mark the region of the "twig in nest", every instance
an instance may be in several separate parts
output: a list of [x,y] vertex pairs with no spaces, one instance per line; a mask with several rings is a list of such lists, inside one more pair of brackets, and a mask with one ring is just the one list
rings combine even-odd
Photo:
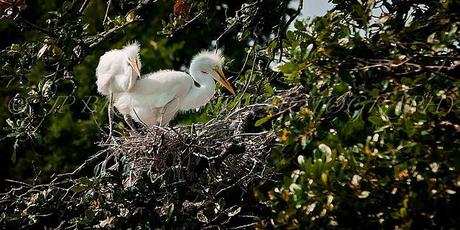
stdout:
[[52,181],[50,182],[53,183],[60,179],[64,177],[72,177],[74,176],[92,164],[100,160],[101,160],[105,153],[107,153],[108,149],[107,149],[99,152],[92,156],[88,159],[76,169],[73,172],[61,174],[56,175]]

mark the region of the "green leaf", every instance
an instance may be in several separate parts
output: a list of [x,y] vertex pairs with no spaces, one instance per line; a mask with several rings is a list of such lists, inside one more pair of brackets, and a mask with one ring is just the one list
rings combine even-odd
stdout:
[[80,183],[84,185],[90,185],[92,184],[91,180],[87,177],[80,177],[79,180]]
[[323,172],[322,174],[321,172],[321,180],[325,186],[326,185],[327,185],[328,180],[328,176],[327,172]]
[[264,117],[260,119],[255,122],[255,126],[258,127],[262,125],[271,119],[272,118],[267,116],[265,117]]
[[89,225],[95,218],[95,212],[93,210],[89,209],[88,208],[85,212],[85,216],[83,220],[79,223],[86,225]]
[[279,67],[279,69],[282,73],[286,74],[290,74],[298,70],[298,65],[295,64],[291,62],[288,62],[284,64]]
[[410,85],[412,83],[412,79],[406,77],[402,77],[401,79],[401,83],[405,84],[406,85]]
[[304,23],[303,25],[302,21],[296,20],[294,24],[294,28],[298,30],[304,30],[305,28]]
[[387,125],[383,126],[376,130],[375,133],[381,132],[390,127],[392,126],[390,125]]
[[398,101],[395,107],[394,113],[398,116],[401,115],[403,104],[402,100],[400,101]]
[[369,116],[368,119],[368,121],[372,123],[373,124],[378,126],[382,124],[382,121],[379,117],[375,116]]
[[387,80],[382,80],[380,83],[380,84],[382,88],[382,90],[386,90],[389,84],[389,81]]
[[449,30],[448,35],[450,37],[456,36],[455,35],[456,33],[458,28],[457,25],[454,24],[454,26],[453,24],[451,30]]
[[71,191],[76,192],[74,193],[78,193],[86,190],[87,188],[87,186],[79,185],[75,185],[71,187]]
[[171,205],[169,205],[166,211],[168,219],[170,219],[174,212],[174,209],[175,207],[173,202]]
[[348,84],[344,82],[340,82],[342,83],[339,83],[335,86],[333,90],[334,94],[339,95],[341,95],[348,91]]
[[277,45],[278,43],[274,40],[270,42],[266,49],[267,54],[271,54],[273,50]]
[[379,96],[380,92],[380,90],[376,88],[374,88],[374,90],[373,88],[369,94],[374,97],[375,97]]
[[399,213],[401,217],[406,217],[407,215],[407,209],[403,207],[401,208],[400,209],[400,213]]
[[364,13],[364,10],[362,5],[358,4],[354,4],[352,7],[352,8],[356,14],[360,17],[363,17]]
[[265,83],[264,85],[264,89],[267,95],[268,96],[272,96],[274,93],[272,86],[268,83]]
[[68,1],[66,1],[62,3],[62,8],[65,10],[69,10],[71,9],[73,5],[72,2]]
[[290,31],[287,31],[286,34],[287,39],[292,41],[295,40],[295,36],[294,32]]
[[411,148],[417,145],[417,144],[418,143],[413,142],[403,145],[404,148]]

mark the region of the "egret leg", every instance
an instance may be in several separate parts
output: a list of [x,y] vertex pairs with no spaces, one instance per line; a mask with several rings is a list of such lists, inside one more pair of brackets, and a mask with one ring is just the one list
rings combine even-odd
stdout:
[[127,123],[130,128],[132,132],[137,133],[137,131],[134,124],[132,117],[128,114],[125,114],[124,117],[125,122]]
[[109,140],[112,136],[112,126],[113,114],[114,116],[113,111],[113,107],[112,103],[113,99],[113,93],[110,93],[108,107],[108,112],[109,128],[109,136],[108,134]]
[[162,127],[163,125],[163,120],[165,112],[165,109],[166,107],[169,103],[167,105],[161,109],[160,116],[159,126]]
[[159,126],[167,126],[177,112],[179,107],[179,102],[178,98],[174,98],[174,99],[167,103],[161,110]]

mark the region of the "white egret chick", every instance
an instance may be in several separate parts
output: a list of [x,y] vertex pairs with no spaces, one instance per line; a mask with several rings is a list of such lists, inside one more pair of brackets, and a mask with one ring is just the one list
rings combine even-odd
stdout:
[[100,94],[108,96],[112,93],[116,93],[130,90],[134,85],[140,74],[141,64],[139,54],[140,47],[138,43],[135,42],[131,44],[128,44],[121,49],[117,49],[106,52],[103,56],[101,56],[96,70],[97,84],[97,89]]
[[[130,91],[133,87],[140,74],[141,64],[139,55],[140,47],[139,43],[135,42],[134,43],[128,44],[121,49],[117,49],[106,52],[104,55],[100,57],[99,63],[96,69],[96,75],[97,79],[96,83],[98,92],[109,97],[108,113],[109,119],[109,129],[110,131],[109,136],[111,136],[112,130],[112,116],[113,118],[112,102],[113,98],[117,93]],[[125,119],[128,123],[128,125],[132,126],[129,119],[126,116]]]
[[229,91],[234,95],[234,90],[224,75],[222,68],[223,57],[219,51],[205,51],[198,54],[192,59],[189,70],[190,74],[181,71],[165,70],[147,74],[137,81],[131,90],[118,94],[114,103],[115,107],[123,114],[128,114],[138,122],[142,123],[148,126],[158,125],[163,126],[168,125],[170,121],[174,118],[178,111],[185,111],[202,107],[207,104],[215,93],[215,81],[219,82]]

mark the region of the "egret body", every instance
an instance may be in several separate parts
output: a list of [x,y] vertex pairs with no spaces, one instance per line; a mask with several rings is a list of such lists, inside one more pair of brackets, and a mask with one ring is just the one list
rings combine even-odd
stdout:
[[[137,80],[131,90],[116,94],[114,106],[124,115],[128,114],[135,120],[148,126],[159,125],[165,126],[174,118],[178,111],[186,111],[192,109],[199,108],[207,104],[215,93],[215,81],[219,82],[234,95],[234,90],[223,74],[222,67],[223,58],[219,52],[204,51],[200,53],[193,58],[189,70],[190,74],[180,71],[164,70],[148,74]],[[198,84],[196,87],[195,82]]]
[[136,41],[135,43],[129,44],[125,46],[121,49],[117,49],[106,52],[103,56],[101,56],[96,70],[97,84],[97,89],[100,94],[108,96],[112,93],[116,93],[128,91],[133,87],[140,74],[141,64],[139,56],[139,52],[140,48],[138,43]]
[[[96,69],[96,75],[97,79],[96,83],[98,92],[103,95],[108,96],[109,100],[108,110],[109,122],[109,131],[110,129],[109,137],[112,133],[112,116],[113,118],[112,101],[114,96],[121,92],[127,92],[131,90],[140,75],[141,64],[139,54],[140,47],[139,43],[135,42],[131,44],[128,44],[121,49],[117,49],[106,52],[103,56],[100,57],[99,63]],[[125,117],[125,119],[132,128],[132,125],[129,118]]]

